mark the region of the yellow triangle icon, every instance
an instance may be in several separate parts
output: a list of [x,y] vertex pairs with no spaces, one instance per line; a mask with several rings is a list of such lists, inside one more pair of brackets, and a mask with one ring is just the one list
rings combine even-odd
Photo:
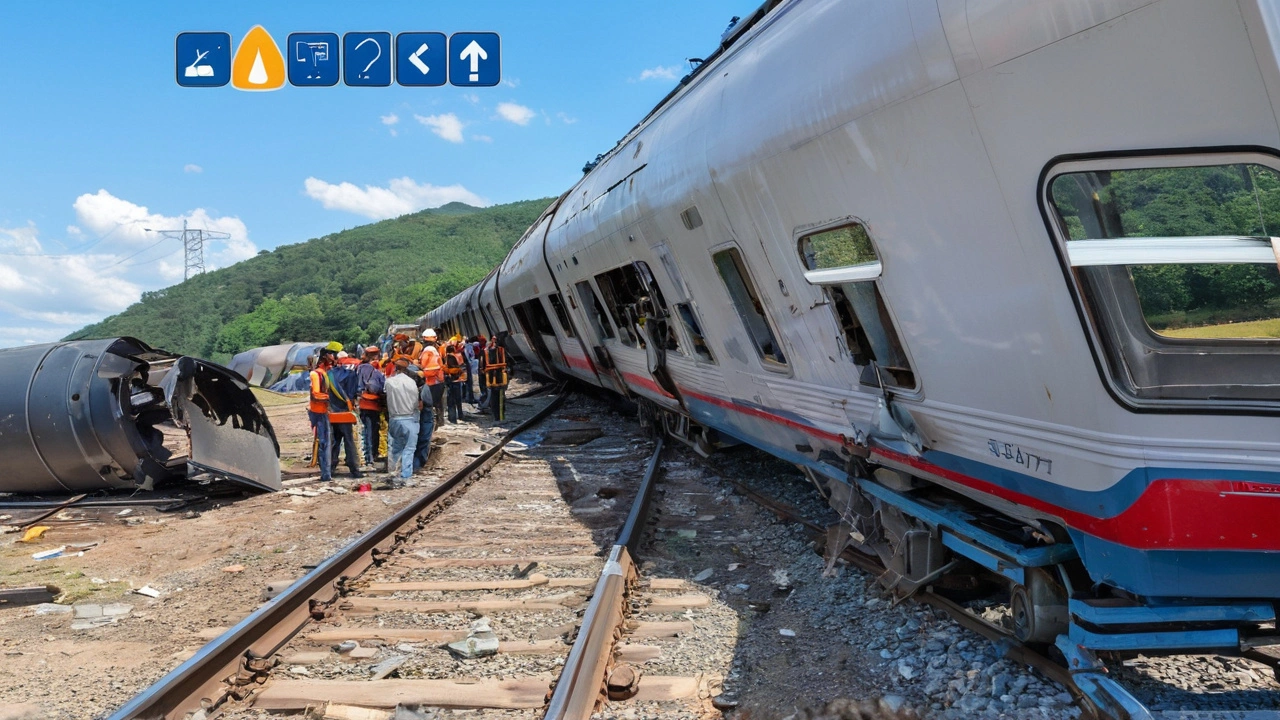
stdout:
[[237,48],[232,64],[231,83],[237,89],[252,91],[264,91],[278,89],[284,85],[286,78],[286,71],[284,59],[273,38],[261,25],[256,25],[248,32]]

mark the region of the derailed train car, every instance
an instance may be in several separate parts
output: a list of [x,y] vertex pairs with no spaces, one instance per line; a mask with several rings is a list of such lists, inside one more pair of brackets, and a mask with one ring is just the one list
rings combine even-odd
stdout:
[[10,381],[0,385],[0,454],[6,466],[0,476],[0,491],[22,493],[65,493],[112,489],[150,489],[163,482],[204,475],[228,479],[257,489],[277,491],[281,488],[278,443],[265,412],[241,377],[215,364],[151,348],[138,340],[128,337],[66,342],[0,349],[0,361]]
[[[1242,652],[1274,665],[1258,648],[1280,649],[1275,619],[1280,589],[1280,341],[1268,327],[1280,314],[1280,7],[1267,0],[907,0],[796,0],[769,3],[727,33],[720,48],[559,200],[486,281],[515,340],[548,367],[633,397],[675,434],[706,452],[725,440],[750,443],[800,466],[843,518],[848,544],[884,559],[893,591],[906,594],[947,574],[986,570],[1007,584],[1015,631],[1024,641],[1055,644],[1078,671],[1093,667],[1093,652]],[[437,327],[480,309],[475,287],[424,318]],[[1100,674],[1088,683],[1099,703],[1131,702]],[[1226,300],[1197,305],[1187,299],[1215,294]]]

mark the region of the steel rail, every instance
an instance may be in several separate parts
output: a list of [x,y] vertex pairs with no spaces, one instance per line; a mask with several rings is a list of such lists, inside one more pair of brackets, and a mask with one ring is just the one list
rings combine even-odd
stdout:
[[588,720],[601,699],[614,643],[623,621],[627,587],[637,576],[633,555],[641,537],[664,444],[663,438],[659,437],[625,524],[613,546],[586,610],[577,636],[557,682],[543,717],[547,720]]
[[562,404],[566,397],[560,385],[556,398],[455,474],[337,552],[282,593],[199,650],[197,654],[120,707],[108,720],[177,720],[193,715],[198,718],[212,712],[230,698],[247,696],[248,692],[237,693],[239,688],[254,688],[271,665],[267,660],[311,621],[313,609],[331,604],[340,594],[340,584],[357,577],[374,564],[377,557],[393,551],[411,532],[426,523],[428,515],[455,491],[483,473],[500,458],[503,446],[515,436],[542,421]]

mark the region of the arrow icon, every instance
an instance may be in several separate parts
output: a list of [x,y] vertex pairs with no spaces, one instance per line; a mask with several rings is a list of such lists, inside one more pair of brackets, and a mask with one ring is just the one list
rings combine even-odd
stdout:
[[418,49],[408,57],[409,62],[415,66],[423,75],[429,74],[429,67],[421,59],[422,55],[430,49],[426,43],[422,43]]
[[477,41],[472,40],[459,55],[459,59],[464,60],[470,60],[470,69],[469,82],[479,82],[479,60],[488,59],[488,54]]

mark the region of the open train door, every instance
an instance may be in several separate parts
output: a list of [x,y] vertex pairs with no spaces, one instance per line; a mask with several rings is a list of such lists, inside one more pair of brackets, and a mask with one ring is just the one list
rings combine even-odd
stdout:
[[614,332],[604,307],[589,280],[583,280],[574,285],[577,308],[589,321],[584,323],[582,338],[585,347],[589,352],[596,373],[603,387],[613,390],[627,397],[631,394],[603,341],[605,337],[614,337]]

